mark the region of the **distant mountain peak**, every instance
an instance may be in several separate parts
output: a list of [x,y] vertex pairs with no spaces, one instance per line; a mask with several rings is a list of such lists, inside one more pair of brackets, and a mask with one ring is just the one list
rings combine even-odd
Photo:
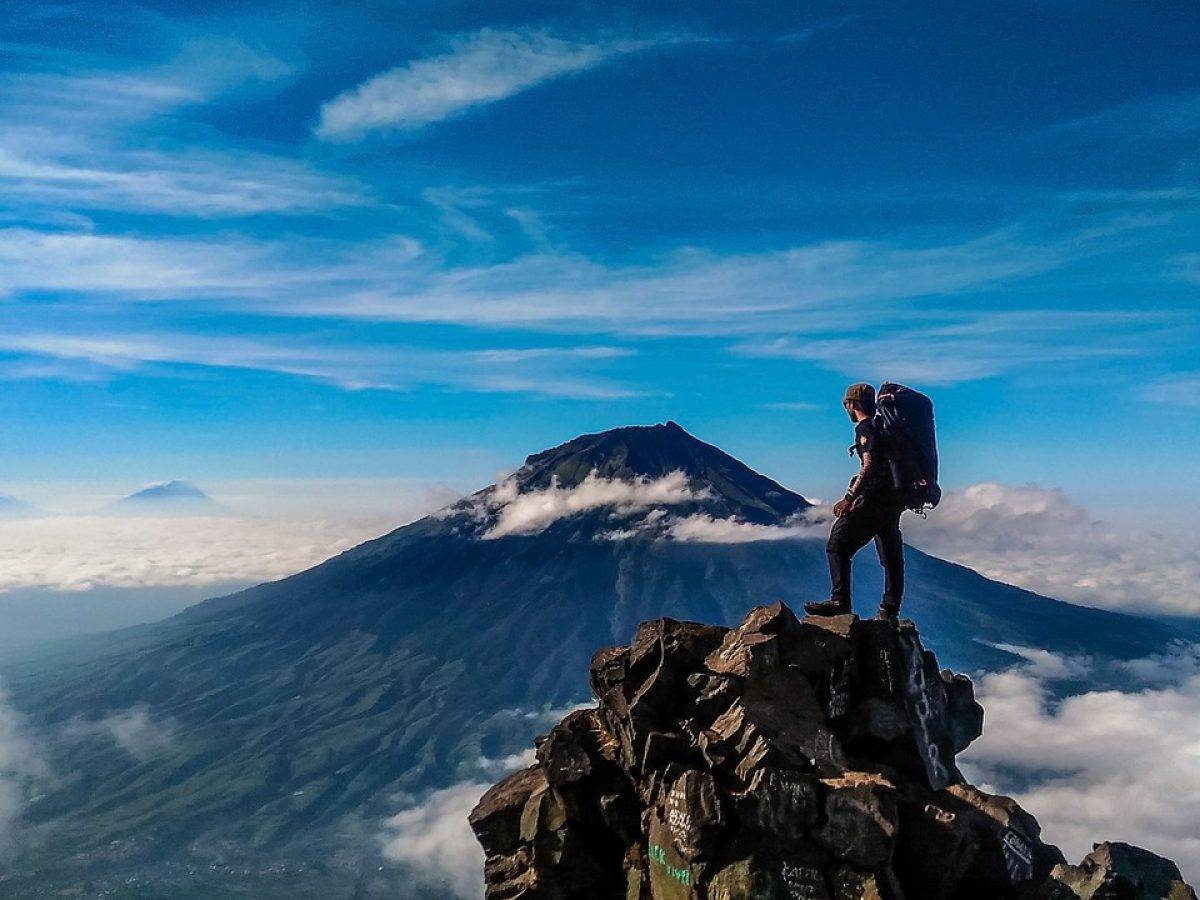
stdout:
[[521,493],[557,486],[564,488],[576,488],[590,477],[625,481],[663,478],[682,471],[695,491],[707,493],[714,512],[764,524],[775,524],[811,506],[803,497],[757,472],[720,449],[693,436],[674,421],[647,426],[627,426],[578,437],[557,446],[529,456],[514,477]]
[[36,507],[16,497],[0,493],[0,519],[34,518],[42,515],[42,511]]
[[211,499],[206,493],[186,480],[174,479],[169,481],[155,484],[134,493],[125,499],[133,499],[137,498],[150,499],[160,497],[180,498]]
[[110,512],[121,513],[140,512],[188,514],[195,514],[215,513],[221,511],[221,506],[206,493],[190,482],[182,479],[175,479],[168,481],[154,484],[137,491],[109,505],[106,510]]

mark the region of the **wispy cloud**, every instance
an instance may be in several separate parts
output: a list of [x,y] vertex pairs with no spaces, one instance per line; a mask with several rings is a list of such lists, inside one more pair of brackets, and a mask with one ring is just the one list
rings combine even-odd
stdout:
[[78,59],[67,55],[35,60],[42,68],[12,70],[0,75],[0,183],[11,203],[31,207],[152,212],[183,216],[214,217],[336,208],[364,202],[363,190],[350,179],[320,173],[296,157],[239,148],[213,134],[200,140],[178,120],[190,108],[205,105],[231,92],[277,86],[291,76],[291,67],[276,57],[233,38],[198,37],[186,41],[171,61],[157,66],[137,66],[112,60]]
[[[883,242],[821,242],[781,251],[727,255],[684,249],[640,266],[608,266],[578,254],[535,252],[487,265],[449,267],[412,236],[394,235],[355,241],[310,238],[279,242],[228,236],[204,239],[157,238],[9,228],[0,230],[1,290],[45,290],[106,291],[134,299],[200,296],[237,298],[243,307],[292,316],[322,316],[404,322],[445,322],[474,325],[655,334],[762,334],[770,331],[862,326],[860,303],[878,301],[894,311],[959,330],[995,325],[948,324],[919,311],[918,299],[998,286],[1066,266],[1103,249],[1105,236],[1089,232],[1039,242],[1006,229],[954,244],[899,246]],[[1024,324],[1013,319],[1009,331]]]
[[[823,242],[782,251],[727,256],[687,250],[638,266],[608,266],[580,255],[539,250],[487,265],[448,265],[445,258],[411,237],[258,239],[228,234],[202,238],[152,237],[10,227],[0,229],[0,292],[18,299],[41,292],[63,293],[62,347],[79,340],[69,322],[94,306],[110,312],[131,301],[201,305],[202,312],[395,324],[445,323],[487,330],[506,328],[567,334],[613,334],[637,338],[708,336],[737,339],[733,351],[747,357],[801,359],[838,371],[936,384],[958,383],[1050,365],[1061,371],[1146,356],[1183,335],[1170,311],[1106,311],[1060,308],[996,310],[954,300],[955,295],[1018,285],[1022,279],[1069,265],[1098,251],[1113,234],[1097,228],[1037,245],[1009,228],[957,244],[903,247],[880,243]],[[435,366],[437,354],[414,352],[383,366],[360,353],[358,365],[320,359],[320,353],[345,357],[338,349],[240,349],[227,340],[222,347],[179,349],[184,361],[255,367],[267,356],[276,371],[358,386],[410,383]],[[501,372],[492,358],[464,356],[463,376],[433,383],[584,397],[631,397],[640,391],[571,371],[572,353],[544,351],[544,365],[530,379],[513,367]],[[471,217],[470,196],[438,197],[457,230],[487,243],[487,232]],[[95,379],[94,366],[64,365],[64,377]],[[85,316],[74,329],[104,340],[104,331]],[[115,331],[109,337],[145,345],[145,336]],[[31,369],[29,360],[13,360],[5,377]],[[272,345],[279,342],[246,332],[246,344]],[[29,305],[29,315],[45,320],[46,305]],[[60,351],[58,359],[84,359],[87,355]],[[18,323],[24,307],[18,302],[11,321]],[[486,368],[487,378],[468,378]]]
[[373,131],[411,130],[511,96],[545,82],[596,67],[616,57],[679,41],[681,37],[602,37],[590,39],[566,39],[542,30],[504,31],[487,29],[451,39],[443,51],[413,60],[375,76],[324,104],[315,131],[318,137],[330,140],[353,140]]
[[[735,352],[754,357],[818,361],[847,375],[945,385],[971,381],[1024,370],[1033,365],[1067,367],[1144,356],[1148,335],[1165,331],[1170,318],[1158,313],[1033,310],[1025,312],[990,311],[958,312],[949,309],[935,316],[901,312],[893,317],[894,328],[865,331],[859,326],[849,326],[841,335],[745,341],[735,347]],[[1087,341],[1077,339],[1082,332],[1090,335]]]
[[452,321],[476,324],[557,327],[648,334],[746,334],[818,324],[828,328],[862,322],[858,302],[881,300],[893,306],[901,301],[998,284],[1060,267],[1086,251],[1073,241],[1033,246],[1007,230],[960,243],[941,246],[901,247],[869,242],[822,242],[777,252],[725,255],[685,249],[643,266],[609,267],[575,254],[532,253],[501,264],[431,273],[425,280],[386,287],[366,285],[328,300],[311,300],[310,312],[403,321]]
[[1040,139],[1084,138],[1093,140],[1099,137],[1140,145],[1159,143],[1183,139],[1200,134],[1200,93],[1182,93],[1170,95],[1145,97],[1052,125],[1036,135]]
[[47,146],[44,140],[22,139],[10,133],[0,146],[0,180],[12,201],[93,209],[143,211],[204,217],[237,216],[271,212],[299,212],[365,203],[362,190],[347,180],[317,173],[299,160],[246,151],[196,148],[167,153],[150,148],[108,153],[93,146],[83,149]]
[[1177,375],[1159,379],[1145,386],[1140,392],[1142,397],[1149,402],[1165,406],[1194,409],[1200,407],[1200,372],[1185,372]]
[[[0,336],[0,353],[21,354],[74,364],[84,363],[80,377],[94,379],[107,373],[125,373],[160,366],[183,366],[246,369],[306,378],[350,390],[370,389],[400,391],[431,384],[487,393],[524,393],[552,397],[604,400],[636,396],[637,391],[598,378],[593,371],[599,364],[631,354],[630,350],[608,346],[497,348],[477,350],[439,350],[422,346],[336,345],[326,342],[233,336],[138,332],[105,334],[16,333]],[[7,362],[0,356],[0,378],[72,377],[70,372],[33,366],[21,355]]]

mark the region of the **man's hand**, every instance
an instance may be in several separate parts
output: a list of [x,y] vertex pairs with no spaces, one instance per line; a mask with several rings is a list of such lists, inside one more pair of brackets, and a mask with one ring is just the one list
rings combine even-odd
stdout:
[[851,501],[847,499],[842,499],[834,504],[832,511],[835,517],[841,518],[846,515],[851,511],[852,505]]

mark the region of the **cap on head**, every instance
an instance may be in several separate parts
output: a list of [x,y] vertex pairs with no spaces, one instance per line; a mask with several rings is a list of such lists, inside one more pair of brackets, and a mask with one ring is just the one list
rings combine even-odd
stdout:
[[844,402],[852,401],[869,409],[874,407],[876,398],[875,389],[870,383],[857,383],[849,386],[846,391]]

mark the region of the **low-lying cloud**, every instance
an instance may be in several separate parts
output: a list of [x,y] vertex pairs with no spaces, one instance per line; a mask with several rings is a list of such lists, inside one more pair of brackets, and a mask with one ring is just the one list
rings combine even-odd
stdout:
[[0,684],[0,856],[12,851],[18,836],[19,819],[36,784],[48,775],[47,767],[28,732],[23,717],[9,705],[5,691]]
[[171,719],[161,720],[153,716],[147,704],[140,703],[125,709],[110,713],[98,719],[90,720],[77,717],[66,724],[63,729],[63,738],[70,740],[97,736],[109,739],[135,759],[139,761],[144,761],[170,748],[176,740],[176,725]]
[[455,897],[473,900],[483,897],[483,852],[468,824],[468,814],[490,785],[483,782],[464,782],[432,793],[398,812],[384,823],[383,852],[386,859],[406,865],[423,883]]
[[1073,503],[1063,492],[1031,485],[1017,487],[983,482],[947,495],[928,520],[905,518],[906,539],[928,552],[970,566],[990,577],[1058,598],[1097,607],[1192,615],[1200,613],[1200,545],[1173,540],[1163,535],[1129,529],[1095,519],[1088,511]]
[[1174,859],[1193,884],[1200,876],[1200,751],[1200,674],[1196,674],[1197,648],[1178,648],[1166,656],[1128,664],[1146,680],[1157,679],[1155,685],[1139,691],[1093,691],[1055,700],[1047,685],[1079,664],[1066,659],[1048,669],[1045,660],[981,678],[978,695],[986,711],[984,735],[961,757],[967,776],[980,784],[1009,793],[1038,818],[1047,841],[1060,845],[1070,860],[1077,861],[1099,840],[1125,840]]
[[[384,821],[380,839],[384,858],[407,867],[422,885],[439,891],[438,895],[470,900],[479,900],[483,895],[483,874],[484,854],[468,823],[468,815],[488,788],[497,781],[536,762],[534,747],[528,746],[520,751],[496,757],[481,756],[476,762],[476,772],[459,783],[418,796],[402,796],[400,811]],[[538,731],[547,730],[573,711],[594,706],[594,701],[589,700],[557,706],[546,706],[539,709],[511,708],[496,711],[496,716],[519,721]]]
[[521,492],[516,481],[510,478],[496,486],[485,499],[497,519],[483,536],[490,539],[511,535],[526,535],[541,532],[558,520],[583,512],[609,506],[618,515],[627,515],[653,507],[677,505],[700,500],[710,496],[708,489],[694,490],[683,471],[671,472],[657,479],[640,478],[629,480],[600,478],[594,470],[579,484],[571,488],[561,487],[556,480],[547,488]]
[[699,513],[672,520],[665,529],[665,535],[673,540],[704,543],[716,543],[721,544],[826,537],[828,530],[827,524],[816,517],[796,518],[794,522],[776,526],[764,525],[745,521],[736,517],[716,518],[707,514]]

